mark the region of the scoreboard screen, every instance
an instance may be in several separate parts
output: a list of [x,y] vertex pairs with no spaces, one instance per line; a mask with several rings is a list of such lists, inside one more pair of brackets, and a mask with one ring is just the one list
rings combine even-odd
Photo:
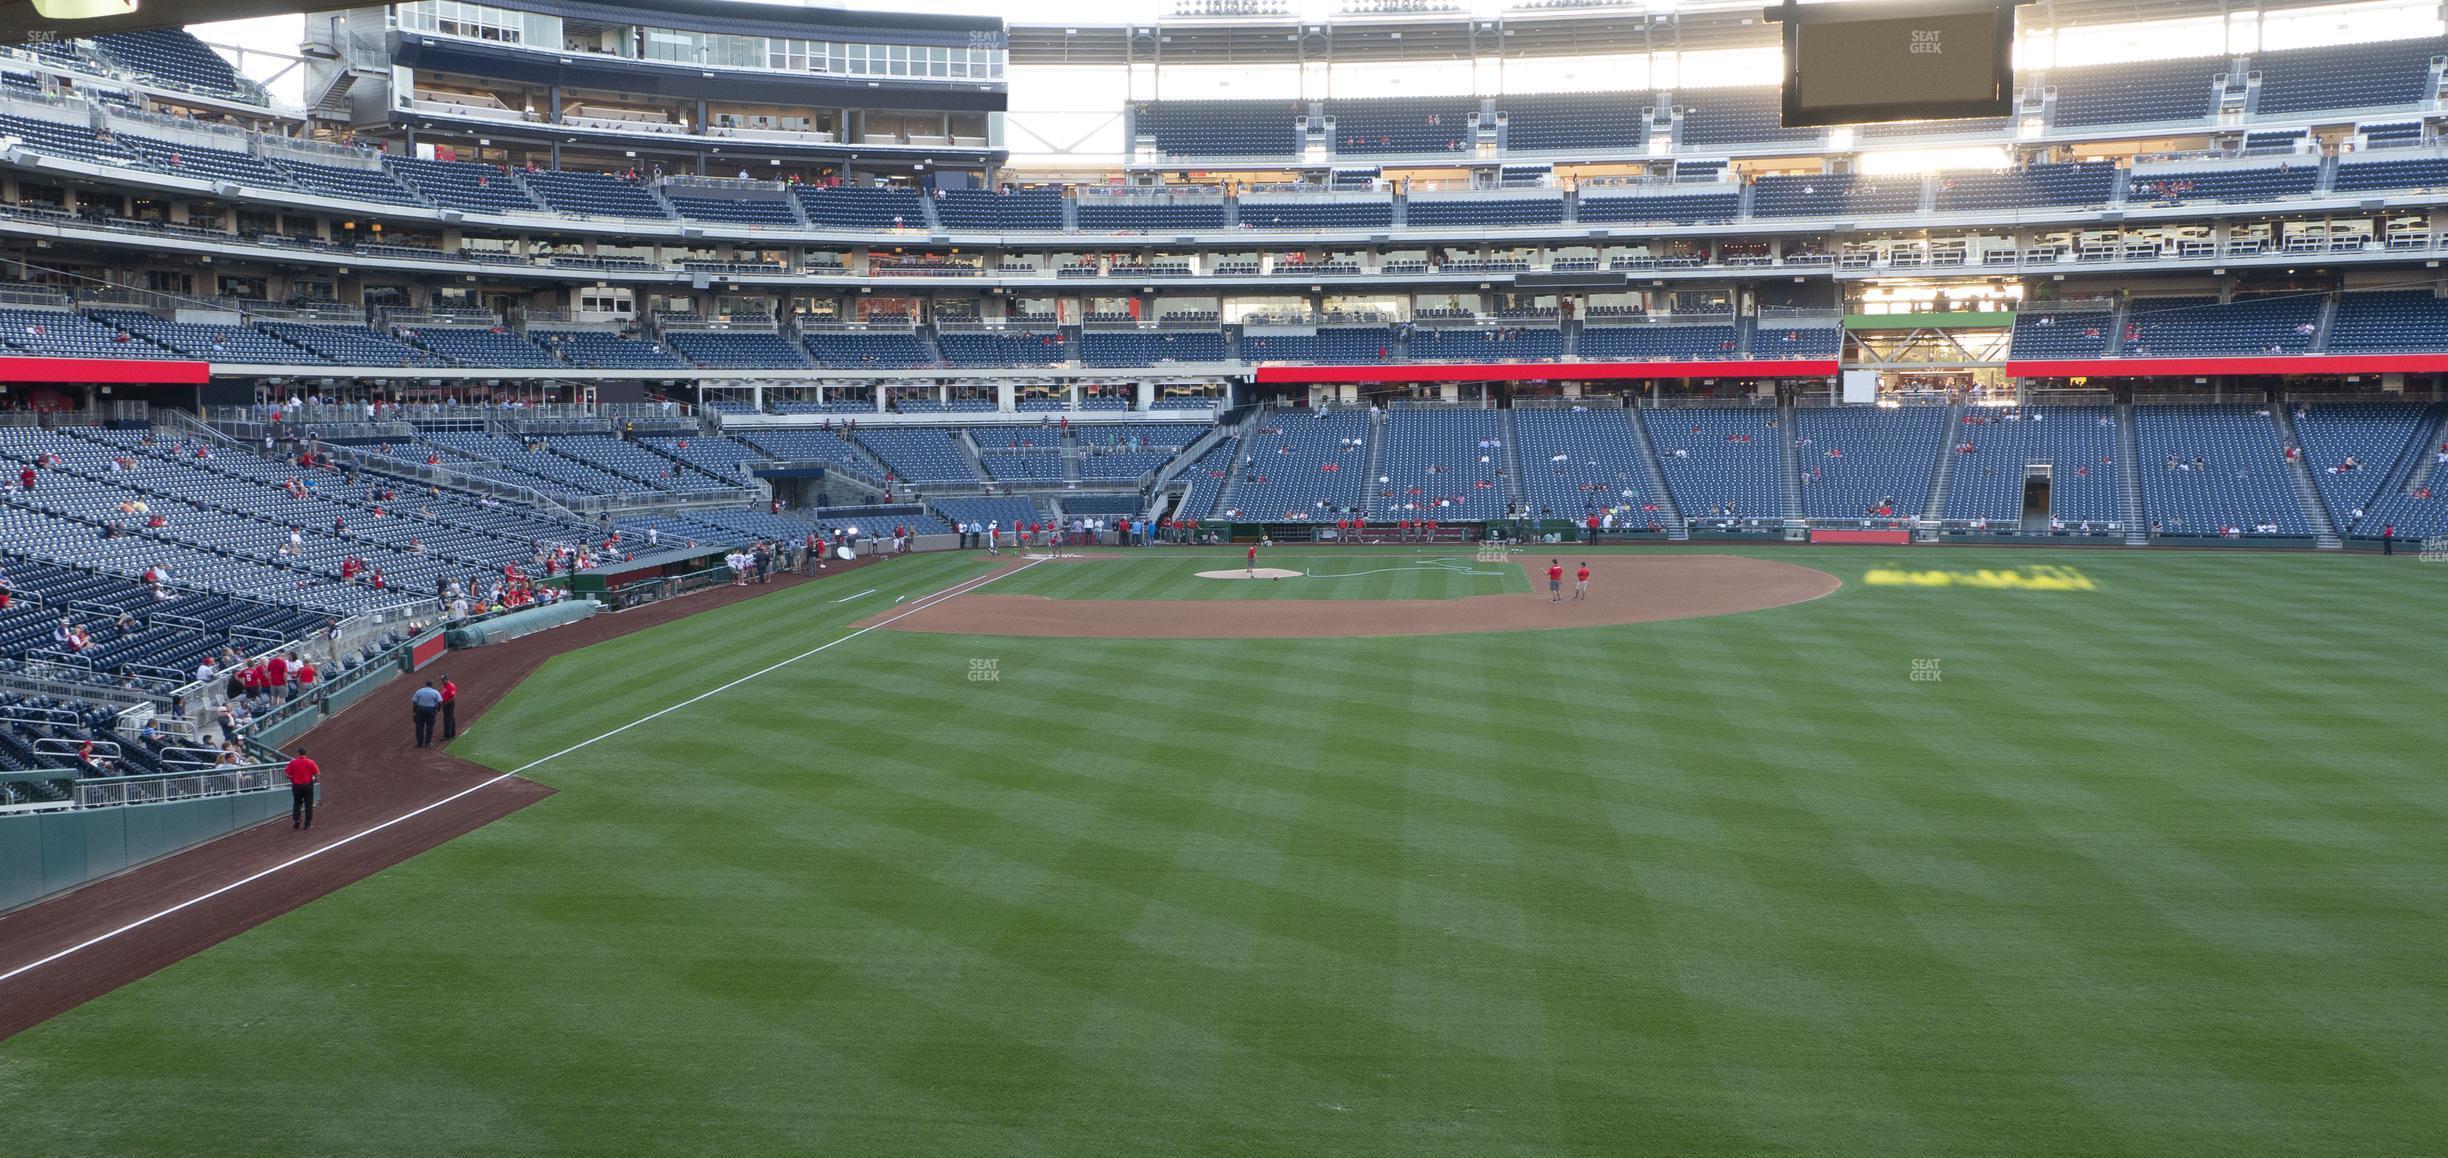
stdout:
[[1797,127],[1883,121],[2001,116],[2011,114],[2015,89],[2011,64],[2015,0],[1917,0],[1913,2],[1790,4],[1767,12],[1784,23],[1783,125]]

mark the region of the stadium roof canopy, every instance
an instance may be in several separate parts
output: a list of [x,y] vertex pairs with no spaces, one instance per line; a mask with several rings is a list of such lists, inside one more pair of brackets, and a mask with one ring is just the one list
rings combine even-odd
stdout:
[[[1389,15],[1347,14],[1320,21],[1293,16],[1174,16],[1146,22],[1096,23],[1013,23],[1009,28],[1011,62],[1016,66],[1151,64],[1160,62],[1241,65],[1564,56],[1757,48],[1776,44],[1779,30],[1761,19],[1761,0],[1684,0],[1666,3],[1593,4],[1582,8],[1527,9],[1487,15],[1464,12]],[[2331,6],[2338,0],[2264,0],[2250,4],[2226,4],[2211,0],[2035,0],[2021,10],[2024,28],[2058,28]]]

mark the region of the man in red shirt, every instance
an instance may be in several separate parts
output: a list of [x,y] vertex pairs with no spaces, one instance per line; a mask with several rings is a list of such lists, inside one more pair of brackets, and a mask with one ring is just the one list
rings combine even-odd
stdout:
[[264,687],[268,695],[277,703],[286,699],[288,693],[289,673],[289,664],[287,659],[279,654],[274,654],[265,663]]
[[1551,595],[1551,602],[1562,602],[1561,589],[1563,570],[1559,560],[1551,560],[1551,564],[1547,572]]
[[1247,560],[1248,576],[1255,579],[1255,562],[1258,552],[1257,544],[1252,544],[1247,550],[1246,556]]
[[440,707],[443,739],[448,740],[456,736],[455,705],[457,690],[456,683],[444,675],[439,688],[441,699]]
[[1586,562],[1579,563],[1576,574],[1576,592],[1573,598],[1577,601],[1586,600],[1590,575],[1590,570]]
[[307,749],[300,747],[296,751],[294,758],[285,765],[284,772],[292,788],[292,813],[293,829],[310,829],[319,774],[319,766],[308,757]]

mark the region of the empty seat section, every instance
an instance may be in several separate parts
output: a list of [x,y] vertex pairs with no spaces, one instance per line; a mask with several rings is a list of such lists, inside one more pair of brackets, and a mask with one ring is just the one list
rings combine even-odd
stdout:
[[1178,330],[1142,331],[1108,331],[1088,330],[1082,336],[1082,360],[1086,365],[1118,367],[1154,365],[1168,363],[1222,362],[1228,358],[1224,337],[1219,331]]
[[1591,223],[1644,223],[1653,222],[1690,224],[1728,222],[1740,216],[1740,193],[1729,189],[1721,192],[1644,194],[1609,196],[1584,191],[1578,206],[1578,220]]
[[1618,526],[1662,528],[1662,508],[1650,491],[1635,432],[1624,412],[1616,409],[1567,410],[1515,409],[1514,424],[1518,444],[1523,501],[1536,516],[1577,519],[1596,512],[1615,512]]
[[2298,294],[2234,300],[2223,304],[2209,298],[2168,298],[2137,301],[2129,309],[2127,330],[2121,337],[2124,353],[2140,357],[2239,356],[2304,353],[2313,342],[2322,305],[2321,294]]
[[399,179],[437,207],[479,213],[530,213],[542,208],[510,172],[494,165],[393,156],[385,156],[384,162]]
[[65,309],[0,307],[0,343],[19,354],[43,357],[114,359],[157,359],[175,356],[129,329],[108,325]]
[[948,331],[938,333],[937,343],[946,361],[956,366],[998,367],[1055,365],[1073,360],[1074,347],[1067,335],[1059,331]]
[[948,229],[988,231],[1057,231],[1064,227],[1063,195],[1057,188],[1015,190],[1005,193],[983,190],[953,190],[944,192],[935,202],[935,211],[942,226]]
[[1505,455],[1497,411],[1477,409],[1415,409],[1399,407],[1389,410],[1376,436],[1383,441],[1376,478],[1368,480],[1370,514],[1379,519],[1421,519],[1443,521],[1473,521],[1497,519],[1506,514]]
[[1463,154],[1472,151],[1471,117],[1480,110],[1476,98],[1431,98],[1391,97],[1328,101],[1325,112],[1335,120],[1332,138],[1335,153],[1344,156],[1415,154]]
[[1277,362],[1303,364],[1374,364],[1394,360],[1395,334],[1389,326],[1358,326],[1354,327],[1320,327],[1309,333],[1253,334],[1245,331],[1241,343],[1242,358],[1250,362]]
[[776,198],[693,196],[673,193],[666,198],[680,217],[699,221],[781,228],[797,227],[801,221],[789,202]]
[[551,368],[562,364],[551,353],[520,335],[499,327],[487,328],[422,326],[402,330],[401,338],[461,366],[516,368]]
[[981,481],[966,452],[949,431],[937,428],[869,428],[857,430],[853,438],[889,468],[898,480],[924,485],[933,484],[973,485]]
[[2258,526],[2276,526],[2280,534],[2303,535],[2310,533],[2274,424],[2259,405],[2136,406],[2134,412],[2145,512],[2163,535],[2214,536],[2231,526],[2250,536]]
[[2253,67],[2263,75],[2254,111],[2262,115],[2280,115],[2314,110],[2370,108],[2416,104],[2429,98],[2432,90],[2431,60],[2448,50],[2448,39],[2436,38],[2261,52],[2253,56]]
[[918,335],[909,331],[817,331],[803,334],[803,343],[819,364],[829,368],[908,368],[933,365],[937,360]]
[[528,338],[570,365],[592,368],[635,369],[684,368],[690,364],[659,345],[641,339],[603,331],[539,329],[531,328],[527,333]]
[[1731,324],[1653,324],[1632,326],[1585,326],[1580,336],[1579,354],[1582,359],[1639,361],[1650,360],[1682,361],[1735,359],[1741,356],[1737,330]]
[[1560,197],[1480,197],[1412,198],[1407,205],[1407,221],[1413,227],[1434,227],[1467,225],[1512,226],[1557,224],[1563,220],[1563,203]]
[[794,188],[793,193],[807,221],[814,226],[863,229],[924,228],[927,222],[925,206],[915,190],[897,187],[845,186],[824,187],[803,185]]
[[2024,168],[1993,173],[1965,172],[1943,173],[1937,178],[1936,205],[1939,210],[1961,212],[2071,205],[2106,205],[2113,195],[2117,169],[2111,162],[2081,162],[2062,164],[2035,164]]
[[673,330],[665,332],[665,344],[673,351],[699,367],[745,369],[768,368],[806,368],[814,365],[805,350],[778,333],[766,332],[702,331]]
[[360,325],[322,324],[265,321],[257,324],[261,330],[291,344],[306,348],[324,359],[340,365],[399,367],[445,365],[443,359]]
[[609,174],[575,171],[541,170],[523,172],[520,179],[551,209],[579,215],[661,220],[669,219],[673,214],[646,185]]
[[1892,409],[1872,407],[1804,408],[1796,411],[1797,454],[1805,518],[1898,518],[1919,516],[1925,509],[1948,423],[1948,409],[1942,406],[1915,406]]
[[1985,519],[2006,528],[2016,526],[2024,513],[2027,468],[2038,463],[2049,467],[2049,514],[2075,528],[2085,521],[2100,526],[2121,520],[2120,474],[2114,460],[2118,441],[2113,409],[2106,407],[2042,407],[2010,411],[2015,417],[1968,407],[1959,439],[1970,451],[1945,450],[1955,457],[1940,518],[1952,520]]
[[1563,352],[1562,333],[1554,328],[1507,327],[1440,328],[1415,329],[1408,340],[1408,351],[1414,360],[1458,362],[1510,362],[1560,359]]
[[[1243,459],[1234,469],[1238,477],[1232,484],[1238,517],[1262,521],[1332,521],[1338,516],[1360,515],[1370,481],[1366,476],[1371,420],[1366,410],[1309,411],[1275,409],[1256,420],[1244,442]],[[1228,511],[1216,511],[1216,518],[1228,517]]]
[[1754,184],[1753,213],[1764,217],[1893,215],[1917,213],[1920,207],[1921,183],[1917,176],[1865,177],[1847,174],[1763,176]]
[[1297,121],[1305,109],[1301,102],[1280,100],[1155,101],[1134,106],[1134,132],[1152,137],[1160,153],[1189,156],[1287,156],[1300,150]]
[[1689,408],[1654,410],[1643,415],[1665,479],[1684,518],[1782,519],[1783,515],[1783,464],[1780,440],[1789,436],[1777,423],[1776,410],[1764,408]]
[[1086,196],[1077,205],[1078,224],[1082,231],[1112,232],[1117,231],[1212,231],[1224,228],[1224,204],[1219,201],[1153,201],[1129,197]]
[[2052,122],[2060,127],[2208,119],[2216,104],[2214,79],[2229,71],[2229,57],[2216,56],[2055,69],[2046,72],[2046,83],[2058,91]]
[[1599,92],[1504,96],[1498,98],[1498,110],[1506,116],[1506,148],[1513,153],[1604,151],[1636,155],[1647,150],[1648,125],[1641,112],[1656,103],[1657,94],[1646,91],[1609,91]]
[[2128,202],[2175,201],[2249,201],[2312,194],[2320,175],[2317,161],[2305,164],[2282,164],[2270,167],[2205,170],[2154,170],[2129,175]]
[[1245,197],[1239,204],[1239,222],[1243,227],[1254,229],[1385,229],[1391,226],[1392,202],[1380,199],[1354,199],[1298,201],[1255,200]]
[[1782,125],[1781,92],[1773,88],[1725,88],[1693,90],[1676,93],[1678,103],[1684,108],[1682,142],[1689,145],[1817,142],[1823,133],[1817,128],[1787,128]]

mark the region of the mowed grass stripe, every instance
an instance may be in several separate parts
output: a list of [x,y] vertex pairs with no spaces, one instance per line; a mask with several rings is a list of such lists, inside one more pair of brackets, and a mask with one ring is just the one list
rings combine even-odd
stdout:
[[[2448,800],[2405,721],[2426,708],[2427,624],[2448,607],[2428,570],[2327,557],[1762,550],[1839,573],[1849,586],[1820,602],[1727,618],[1515,636],[1269,641],[1023,640],[872,633],[569,757],[555,798],[0,1046],[0,1106],[36,1152],[225,1148],[298,1153],[597,1149],[856,1153],[2415,1153],[2446,1124],[2448,998],[2434,977]],[[858,616],[767,601],[780,614],[667,628],[585,653],[627,673],[685,653],[703,670],[625,684],[583,665],[554,664],[484,721],[487,758],[510,765],[565,747],[575,711],[621,723],[836,636]],[[1867,587],[1871,566],[2006,567],[2041,562],[2079,566],[2100,588],[2069,593]],[[309,1134],[272,1137],[189,1074],[254,1071],[265,1098],[311,1097],[322,1117]],[[1090,563],[1047,563],[1019,579],[1144,586]],[[322,1002],[328,1016],[264,1020],[260,1011]],[[1939,658],[1940,682],[1911,681],[1913,658]],[[907,581],[923,558],[861,573]]]

